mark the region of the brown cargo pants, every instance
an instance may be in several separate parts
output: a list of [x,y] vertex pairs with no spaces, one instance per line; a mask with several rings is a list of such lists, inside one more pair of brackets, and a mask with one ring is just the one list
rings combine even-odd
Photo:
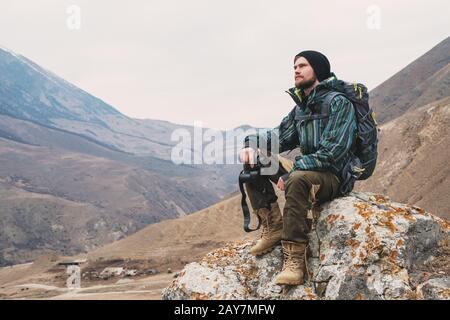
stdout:
[[[307,234],[309,233],[311,225],[307,218],[308,210],[312,209],[312,205],[317,205],[331,200],[338,196],[339,190],[340,182],[337,176],[330,172],[308,171],[302,171],[298,170],[291,173],[285,184],[285,195],[286,201],[283,213],[283,227],[282,240],[304,243],[308,242]],[[273,175],[260,176],[252,182],[246,183],[246,189],[252,206],[254,210],[265,207],[270,209],[270,204],[277,201],[277,197],[272,182],[276,184],[279,178],[291,170],[293,164],[291,160],[279,156],[274,160],[279,162],[279,169],[277,173]]]

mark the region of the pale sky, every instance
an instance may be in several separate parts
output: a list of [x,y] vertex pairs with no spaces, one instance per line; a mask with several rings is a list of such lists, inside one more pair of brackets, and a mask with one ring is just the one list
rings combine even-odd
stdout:
[[[351,0],[329,1],[267,1],[263,0],[217,1],[210,0],[168,1],[135,0],[131,1],[75,0],[0,0],[0,45],[26,57],[108,103],[129,117],[158,119],[190,125],[197,121],[208,127],[227,129],[246,124],[261,127],[273,127],[291,110],[293,103],[284,91],[293,85],[293,58],[299,51],[311,49],[321,51],[328,57],[337,76],[345,80],[362,82],[372,89],[447,37],[450,30],[450,0],[380,1]],[[66,12],[70,4],[80,7],[80,29],[69,29],[68,24],[76,27],[76,14]],[[376,11],[367,11],[372,4]]]

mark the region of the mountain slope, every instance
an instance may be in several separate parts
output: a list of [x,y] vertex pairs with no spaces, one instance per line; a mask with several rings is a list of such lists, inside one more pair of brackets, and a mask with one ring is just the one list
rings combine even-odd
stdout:
[[[100,272],[106,267],[129,262],[141,271],[157,269],[159,272],[169,267],[175,270],[182,267],[187,263],[200,258],[207,252],[221,246],[228,241],[245,237],[252,239],[257,235],[255,233],[247,234],[242,230],[242,215],[240,207],[240,199],[238,195],[232,195],[231,197],[198,212],[176,219],[171,219],[150,225],[132,235],[88,252],[89,262],[83,266],[83,272]],[[34,283],[64,287],[66,275],[63,269],[54,268],[56,262],[62,259],[52,254],[45,254],[33,263],[10,267],[0,268],[0,297],[6,297],[10,291],[21,294],[18,284]],[[154,287],[157,281],[159,289],[149,297],[153,299],[159,299],[161,289],[171,281],[172,277],[165,277],[161,283],[159,276],[148,277],[136,281],[138,286],[135,290],[141,290],[145,283],[145,288]],[[96,292],[92,286],[111,284],[109,290],[118,291],[116,280],[110,281],[88,276],[82,278],[83,288],[90,287]],[[51,295],[61,294],[57,292],[48,292]],[[106,288],[100,287],[101,292],[105,292]],[[32,297],[34,290],[29,290]],[[102,297],[107,300],[109,295]],[[123,298],[123,294],[117,295]]]
[[379,157],[376,169],[373,176],[366,181],[357,182],[357,189],[387,194],[396,201],[410,203],[421,207],[435,214],[450,219],[450,170],[449,164],[450,154],[450,96],[407,113],[385,124],[380,127]]
[[0,114],[31,121],[48,126],[55,127],[82,135],[115,149],[138,154],[152,154],[165,159],[169,159],[171,146],[175,143],[170,142],[170,135],[173,130],[182,126],[163,121],[149,120],[135,120],[124,115],[111,106],[44,69],[28,59],[12,52],[0,48]]
[[[174,176],[159,174],[147,169],[95,156],[38,146],[30,145],[0,138],[0,224],[2,232],[0,236],[0,265],[30,261],[43,252],[51,250],[63,254],[74,254],[91,250],[96,247],[124,237],[150,224],[169,218],[181,216],[205,207],[216,201],[218,197],[214,191],[202,186],[201,182],[190,175],[202,175],[199,169],[192,169],[190,174]],[[167,170],[175,166],[168,162]]]
[[216,248],[228,241],[241,238],[246,235],[242,227],[242,215],[238,196],[234,196],[212,206],[187,216],[176,219],[170,219],[151,225],[128,237],[99,248],[88,253],[88,257],[91,261],[122,259],[145,260],[153,260],[156,268],[170,267],[175,268],[180,267],[186,262],[199,257],[212,248]]
[[379,122],[384,123],[397,117],[409,111],[417,108],[450,95],[450,37],[448,37],[430,50],[375,88],[370,93],[370,103],[376,112]]
[[[0,215],[4,232],[0,237],[0,265],[29,261],[47,250],[54,250],[61,254],[73,254],[86,251],[123,237],[155,222],[191,213],[212,204],[235,187],[235,170],[222,166],[203,166],[175,165],[170,159],[171,148],[176,144],[170,140],[171,133],[178,128],[192,132],[193,128],[156,120],[138,120],[127,117],[108,104],[69,83],[24,57],[0,48],[0,204]],[[59,220],[55,227],[50,221]]]

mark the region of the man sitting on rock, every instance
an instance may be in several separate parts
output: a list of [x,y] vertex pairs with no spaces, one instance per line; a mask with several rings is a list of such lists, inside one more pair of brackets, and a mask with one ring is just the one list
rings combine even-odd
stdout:
[[[251,249],[252,255],[259,256],[270,251],[281,242],[284,255],[283,271],[275,278],[278,285],[298,285],[303,283],[305,271],[305,254],[308,241],[307,235],[310,229],[310,225],[307,220],[307,213],[314,203],[322,203],[331,200],[339,195],[340,183],[340,174],[348,160],[355,140],[356,126],[355,112],[351,101],[343,95],[334,95],[334,85],[337,79],[330,71],[330,63],[324,55],[316,51],[303,51],[295,56],[294,63],[295,87],[287,91],[296,103],[295,107],[282,121],[279,127],[269,131],[264,135],[250,136],[246,138],[245,145],[240,154],[240,159],[244,166],[253,165],[257,152],[249,142],[253,138],[260,141],[263,137],[268,148],[271,144],[271,139],[279,139],[279,153],[300,147],[301,153],[293,162],[285,158],[277,157],[280,165],[277,174],[269,176],[262,175],[256,180],[245,184],[255,214],[259,217],[262,227],[261,237]],[[270,181],[276,183],[278,188],[285,192],[286,201],[282,217],[277,201],[277,197]],[[320,117],[322,104],[328,104],[329,111],[327,119]]]

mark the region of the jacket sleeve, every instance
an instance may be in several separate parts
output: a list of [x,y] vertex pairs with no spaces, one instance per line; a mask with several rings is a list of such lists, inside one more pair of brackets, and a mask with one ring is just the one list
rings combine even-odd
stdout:
[[356,123],[354,108],[350,100],[340,95],[334,98],[330,106],[330,112],[328,122],[321,137],[318,150],[314,153],[309,154],[297,157],[292,170],[315,170],[319,171],[329,169],[333,163],[338,161],[350,151],[355,137]]
[[[284,117],[280,125],[270,130],[268,130],[263,134],[252,135],[245,138],[244,147],[254,146],[257,145],[260,149],[268,151],[274,153],[280,153],[289,150],[293,149],[299,144],[298,137],[298,133],[296,128],[294,119],[295,115],[295,106],[288,115]],[[279,150],[271,150],[273,139],[278,139]],[[251,140],[255,140],[251,143],[250,142]]]

